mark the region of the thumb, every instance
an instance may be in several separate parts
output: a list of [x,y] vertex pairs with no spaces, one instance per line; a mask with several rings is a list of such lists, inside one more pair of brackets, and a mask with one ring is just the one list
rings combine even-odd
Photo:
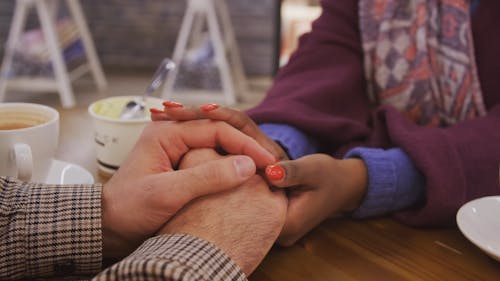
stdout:
[[230,156],[221,159],[209,161],[193,167],[162,174],[164,178],[163,182],[169,183],[176,190],[171,190],[180,200],[186,203],[196,198],[201,196],[224,191],[237,187],[256,174],[256,166],[251,157],[240,155]]
[[302,157],[295,160],[282,161],[276,164],[267,166],[265,170],[266,177],[275,187],[288,187],[300,185],[314,185],[319,180],[318,175],[323,173],[319,172],[323,169],[328,168],[330,156],[321,154],[314,154]]

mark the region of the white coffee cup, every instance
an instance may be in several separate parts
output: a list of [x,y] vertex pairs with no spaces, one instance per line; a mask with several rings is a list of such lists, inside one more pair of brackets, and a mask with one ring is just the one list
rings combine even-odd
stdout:
[[0,176],[9,176],[16,177],[23,181],[44,182],[46,179],[50,168],[58,145],[59,131],[59,113],[54,109],[50,107],[38,104],[24,103],[0,103]]
[[97,101],[89,106],[88,111],[93,118],[98,167],[101,174],[108,176],[112,175],[118,169],[134,146],[147,123],[151,122],[149,114],[149,107],[154,107],[159,109],[163,108],[162,100],[157,98],[152,97],[148,98],[144,118],[125,120],[120,119],[120,113],[127,102],[141,97],[133,96],[119,96],[117,97],[112,97]]

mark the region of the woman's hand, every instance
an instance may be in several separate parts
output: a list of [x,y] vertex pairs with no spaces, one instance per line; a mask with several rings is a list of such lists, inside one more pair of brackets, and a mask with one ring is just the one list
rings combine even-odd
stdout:
[[[125,162],[104,187],[102,198],[102,223],[104,256],[114,258],[119,258],[129,253],[155,232],[187,203],[198,197],[235,188],[256,174],[256,166],[262,168],[275,162],[274,156],[261,146],[256,141],[225,123],[206,120],[198,120],[187,122],[154,122],[147,126]],[[212,161],[182,170],[175,170],[184,155],[193,148],[214,148],[218,146],[233,155],[219,160]]]
[[367,185],[367,172],[364,162],[359,159],[353,159],[339,160],[324,154],[312,154],[295,160],[279,162],[266,168],[266,176],[273,186],[287,189],[288,195],[288,207],[286,223],[280,235],[279,244],[286,246],[291,245],[324,220],[339,213],[351,211],[358,207],[365,193]]
[[181,104],[167,101],[163,103],[164,107],[163,111],[155,109],[151,109],[151,117],[153,121],[169,120],[172,121],[183,121],[203,119],[208,119],[225,122],[239,130],[245,134],[253,138],[275,156],[278,160],[288,160],[289,158],[283,148],[274,141],[268,138],[248,115],[241,111],[225,107],[221,107],[215,104],[206,104],[196,108],[190,108],[186,107]]

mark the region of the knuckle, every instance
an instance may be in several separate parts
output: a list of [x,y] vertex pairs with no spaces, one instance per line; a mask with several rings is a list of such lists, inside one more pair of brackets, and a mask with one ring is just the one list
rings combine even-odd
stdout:
[[332,156],[325,154],[315,154],[313,155],[305,156],[304,161],[307,161],[307,165],[313,169],[317,169],[325,166],[331,164],[332,158],[333,160]]
[[229,173],[227,173],[227,169],[224,169],[215,165],[213,164],[215,163],[211,163],[207,165],[206,164],[206,168],[202,170],[202,172],[198,174],[199,180],[206,183],[211,183],[222,184],[226,182],[228,177]]
[[287,165],[283,165],[283,167],[285,171],[285,181],[295,183],[300,182],[299,168],[297,167],[297,163],[295,162],[288,162]]
[[227,120],[227,122],[236,128],[242,130],[240,129],[244,129],[246,126],[250,125],[250,119],[243,113],[239,111],[233,111],[229,116]]

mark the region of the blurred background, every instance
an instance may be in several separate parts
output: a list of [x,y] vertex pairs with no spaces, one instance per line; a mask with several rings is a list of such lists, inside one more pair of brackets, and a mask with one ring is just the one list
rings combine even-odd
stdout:
[[[80,2],[96,46],[101,62],[105,69],[144,69],[149,70],[156,67],[162,58],[172,53],[182,21],[186,6],[186,0],[84,0]],[[273,45],[277,35],[275,30],[278,1],[272,0],[228,0],[227,2],[246,72],[250,75],[268,75],[272,73],[275,57]],[[1,0],[0,5],[0,42],[5,42],[7,37],[16,0]],[[30,16],[31,28],[37,24],[36,14]],[[3,56],[4,43],[0,50]]]
[[[95,0],[84,0],[80,3],[93,39],[98,57],[111,87],[107,90],[113,95],[113,87],[120,77],[126,77],[137,81],[137,86],[130,85],[122,86],[118,85],[118,89],[131,88],[140,92],[162,58],[172,56],[186,8],[186,0],[109,0],[105,1]],[[226,0],[244,71],[248,80],[250,91],[262,95],[270,84],[273,76],[281,65],[285,64],[290,54],[295,47],[297,38],[309,29],[310,23],[319,13],[318,0],[287,0],[283,1],[271,0]],[[0,5],[0,58],[4,58],[5,44],[11,23],[16,0],[1,0]],[[28,18],[26,30],[39,29],[39,21],[36,13],[32,12]],[[75,94],[78,102],[80,92],[89,90],[84,79],[73,83]],[[57,18],[63,18],[67,12],[62,8]],[[8,101],[17,99],[10,94],[5,97]],[[20,98],[23,94],[15,95]]]
[[[92,120],[87,111],[90,104],[98,100],[115,96],[142,95],[159,63],[166,57],[173,57],[188,3],[201,5],[209,1],[205,0],[0,0],[0,58],[3,66],[0,78],[0,102],[24,102],[44,104],[56,108],[60,114],[60,142],[56,156],[59,160],[74,163],[88,170],[100,181],[97,170]],[[209,2],[224,1],[231,22],[221,25],[231,26],[236,44],[229,42],[224,52],[229,53],[239,49],[237,56],[242,64],[234,63],[234,57],[228,61],[230,75],[237,78],[237,69],[242,68],[245,89],[244,94],[239,94],[232,107],[246,109],[261,101],[280,66],[284,64],[296,46],[298,37],[309,30],[311,23],[320,12],[317,1],[300,0],[210,0]],[[192,37],[194,43],[187,46],[185,63],[178,63],[195,67],[179,67],[180,69],[203,70],[201,74],[178,75],[179,79],[190,82],[196,81],[205,91],[212,90],[214,80],[220,87],[221,78],[215,75],[219,63],[213,63],[216,46],[210,36],[206,36],[206,26],[201,26],[201,33]],[[85,44],[73,12],[68,7],[70,3],[79,3],[78,8],[84,17],[99,66],[93,68],[85,51]],[[7,40],[15,11],[19,12],[23,6],[27,12],[27,17],[21,21],[27,24],[19,33],[20,40],[7,49]],[[47,46],[47,32],[41,29],[40,14],[44,7],[53,18],[44,21],[52,26],[60,42]],[[62,65],[66,77],[61,78],[54,70],[60,69]],[[6,63],[7,54],[12,54],[10,63]],[[195,99],[194,105],[207,102]],[[208,95],[210,103],[217,95]],[[203,89],[195,97],[202,97]],[[166,98],[157,92],[154,96]],[[180,95],[171,99],[177,102]]]

